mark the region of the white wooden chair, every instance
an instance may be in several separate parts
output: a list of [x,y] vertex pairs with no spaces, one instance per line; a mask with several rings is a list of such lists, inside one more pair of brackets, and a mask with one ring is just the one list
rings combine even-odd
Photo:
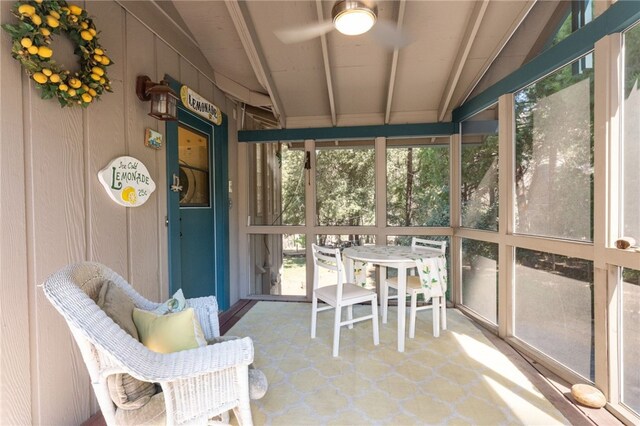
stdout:
[[[446,330],[446,294],[444,293],[440,296],[432,295],[429,290],[422,287],[421,277],[409,274],[406,284],[406,294],[411,297],[410,315],[409,338],[415,338],[415,332],[416,312],[419,310],[433,309],[433,336],[439,337],[440,328]],[[387,319],[388,305],[390,299],[396,299],[400,303],[404,303],[404,294],[401,300],[398,294],[389,296],[389,287],[398,291],[398,281],[397,277],[385,279],[384,286],[381,293],[383,321],[385,324]],[[412,248],[416,251],[435,252],[444,255],[446,250],[446,241],[438,241],[422,239],[413,237],[412,242]],[[421,293],[425,298],[426,303],[431,296],[432,304],[419,307],[417,305],[417,298]]]
[[[314,273],[312,307],[311,338],[316,338],[317,313],[323,311],[335,308],[334,325],[333,356],[337,357],[339,353],[340,330],[342,326],[347,325],[352,328],[354,323],[371,319],[373,327],[373,337],[374,345],[379,345],[378,311],[377,294],[373,291],[354,284],[344,282],[344,268],[339,248],[327,248],[312,244],[314,263]],[[337,284],[319,287],[319,271],[321,267],[337,272]],[[353,318],[353,305],[364,302],[371,302],[371,314],[360,317]],[[342,307],[347,307],[347,321],[342,320]],[[328,306],[318,307],[318,300],[325,302]]]
[[[254,357],[253,345],[250,338],[237,339],[189,350],[166,354],[157,353],[148,349],[116,324],[94,301],[103,283],[110,279],[134,302],[135,306],[145,310],[154,310],[159,304],[147,300],[137,293],[121,276],[103,265],[95,263],[80,263],[68,266],[49,277],[43,285],[45,295],[66,321],[79,347],[90,376],[91,383],[107,425],[137,424],[148,415],[137,411],[145,409],[158,411],[150,416],[160,423],[170,425],[190,423],[206,425],[209,418],[220,416],[228,421],[228,411],[232,409],[241,425],[252,425],[249,396],[248,369]],[[158,383],[162,390],[145,405],[137,410],[124,410],[116,407],[109,396],[107,377],[119,373],[126,373],[142,381]],[[215,297],[187,299],[187,306],[194,309],[208,341],[219,336],[218,309]]]

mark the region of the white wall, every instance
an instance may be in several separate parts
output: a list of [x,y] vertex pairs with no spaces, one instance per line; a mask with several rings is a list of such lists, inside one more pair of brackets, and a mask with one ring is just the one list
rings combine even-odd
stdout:
[[[168,23],[160,20],[157,10],[149,10],[150,22],[143,23],[115,1],[89,1],[85,6],[101,32],[100,41],[115,64],[107,68],[114,92],[103,95],[101,100],[88,108],[61,108],[55,100],[42,100],[17,61],[10,57],[11,38],[3,31],[0,40],[0,221],[1,225],[0,264],[0,424],[46,424],[67,425],[80,424],[97,410],[84,364],[63,320],[47,301],[38,285],[52,273],[68,263],[85,260],[102,262],[128,279],[141,294],[152,300],[165,299],[168,291],[166,212],[166,190],[165,149],[156,151],[144,146],[144,132],[147,127],[164,132],[164,124],[148,116],[149,104],[140,102],[135,95],[135,77],[144,73],[157,81],[167,74],[188,85],[229,113],[230,162],[236,164],[236,126],[233,120],[233,104],[212,83],[213,74],[196,46],[173,34]],[[130,155],[139,159],[147,166],[158,188],[145,205],[137,208],[125,208],[112,202],[98,181],[96,173],[118,155]],[[0,22],[14,22],[9,8],[13,2],[2,0],[0,4]],[[147,16],[143,11],[154,6],[142,2],[122,3],[139,16]],[[232,303],[237,300],[238,292],[232,283]],[[233,226],[230,232],[233,248],[235,244]],[[234,283],[238,272],[231,270],[231,278]]]

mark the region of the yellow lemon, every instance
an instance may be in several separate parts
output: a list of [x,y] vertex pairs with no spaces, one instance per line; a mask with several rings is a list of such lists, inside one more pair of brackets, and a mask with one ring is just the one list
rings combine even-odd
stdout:
[[106,56],[102,56],[101,60],[101,64],[105,66],[110,64],[110,59]]
[[53,10],[52,9],[49,13],[49,15],[50,15],[57,19],[60,19],[60,15],[57,11]]
[[104,53],[104,51],[100,48],[96,48],[95,51],[96,54],[99,55],[103,55]]
[[93,35],[88,31],[84,30],[85,31],[81,31],[80,35],[83,40],[90,41],[93,39]]
[[59,26],[59,22],[58,19],[53,16],[49,15],[46,17],[47,25],[52,28],[56,28]]
[[24,38],[22,38],[20,42],[21,44],[24,48],[28,48],[32,46],[33,43],[31,39],[26,37]]
[[88,32],[89,31],[93,36],[96,36],[97,32],[94,28],[89,28]]
[[75,78],[71,78],[68,82],[69,86],[70,86],[75,89],[76,89],[80,88],[82,84],[81,81]]
[[92,97],[91,95],[87,93],[83,93],[81,96],[83,101],[87,103],[91,102],[93,98]]
[[27,4],[23,4],[19,6],[18,11],[21,15],[30,16],[34,15],[36,11],[35,7],[32,6]]
[[68,90],[68,86],[65,84],[60,84],[59,86],[59,90],[63,91],[67,91]]
[[67,92],[70,97],[74,97],[76,94],[76,90],[74,89],[69,89]]
[[122,197],[123,201],[127,202],[131,204],[135,204],[136,202],[136,193],[134,188],[130,186],[124,188],[121,194],[121,199]]
[[74,23],[77,23],[78,19],[77,16],[73,15],[70,15],[68,19]]
[[88,24],[84,21],[83,20],[80,24],[82,29],[86,29],[88,28]]
[[38,26],[42,24],[42,19],[39,15],[35,14],[31,16],[31,19],[34,24],[34,25]]
[[38,53],[38,49],[39,50],[37,46],[31,45],[27,50],[29,53],[33,55]]
[[50,81],[54,83],[58,83],[61,80],[59,75],[57,74],[52,74],[49,78]]
[[50,58],[53,54],[53,50],[46,46],[40,46],[38,49],[38,55],[43,58]]
[[88,91],[88,92],[92,97],[96,97],[97,96],[97,92],[93,89],[91,87]]
[[106,79],[104,78],[100,78],[99,82],[101,83],[99,84],[104,84],[106,83]]
[[43,84],[47,82],[47,76],[42,73],[38,72],[37,72],[33,74],[33,79],[37,82],[41,84]]
[[64,11],[62,12],[68,15],[70,12],[69,8],[67,7],[61,7],[61,11]]
[[49,30],[46,28],[42,27],[41,29],[40,27],[40,33],[45,36],[49,36],[51,34],[50,30]]
[[90,76],[94,81],[98,81],[100,80],[100,76],[96,74],[92,73]]
[[76,5],[69,5],[68,7],[71,14],[76,15],[81,15],[83,9]]
[[44,1],[42,0],[36,0],[34,1],[38,4],[40,4]]
[[92,73],[96,74],[100,76],[103,76],[104,74],[104,70],[101,68],[96,66],[92,68]]
[[52,71],[49,69],[45,69],[47,68],[43,69],[42,68],[42,73],[46,75],[46,76],[50,76],[52,75]]
[[94,60],[98,63],[101,63],[102,59],[102,56],[97,54],[93,56]]

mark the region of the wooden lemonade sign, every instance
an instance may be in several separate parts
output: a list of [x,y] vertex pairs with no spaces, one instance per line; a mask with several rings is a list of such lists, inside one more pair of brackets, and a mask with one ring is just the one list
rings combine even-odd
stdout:
[[114,159],[103,169],[98,174],[99,180],[112,200],[121,205],[128,207],[136,207],[144,204],[155,190],[156,186],[144,164],[135,158],[127,156],[122,156]]
[[180,90],[180,94],[183,105],[193,112],[217,125],[222,124],[222,114],[219,108],[185,85],[183,85]]

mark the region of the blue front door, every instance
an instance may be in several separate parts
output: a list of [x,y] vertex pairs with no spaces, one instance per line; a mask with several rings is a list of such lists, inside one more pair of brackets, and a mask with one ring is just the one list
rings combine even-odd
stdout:
[[187,298],[215,295],[222,310],[228,308],[228,215],[226,210],[228,206],[226,155],[226,129],[202,119],[183,108],[178,109],[178,122],[167,122],[167,150],[169,257],[170,288],[172,293],[181,287]]

